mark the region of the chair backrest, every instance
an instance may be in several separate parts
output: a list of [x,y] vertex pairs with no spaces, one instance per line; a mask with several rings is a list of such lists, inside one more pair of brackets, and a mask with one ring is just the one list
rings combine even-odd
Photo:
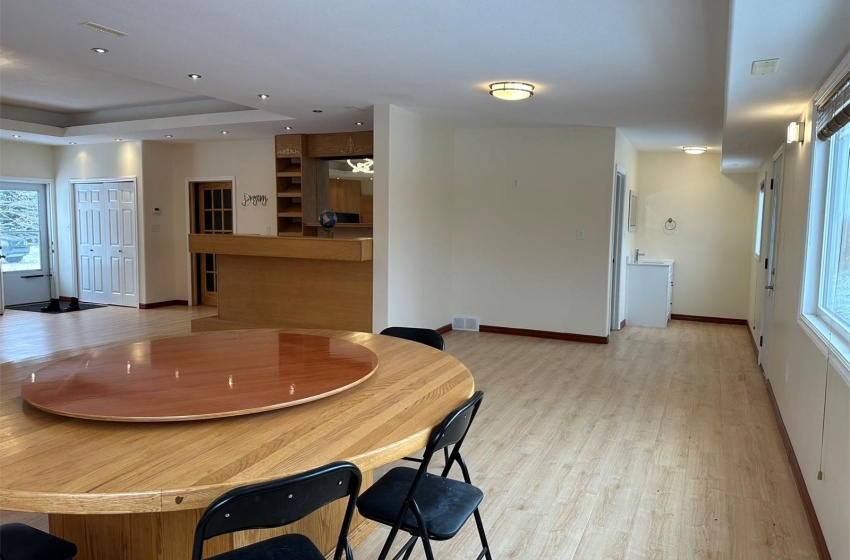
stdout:
[[380,334],[408,340],[427,345],[445,352],[445,344],[442,336],[436,331],[432,329],[409,327],[389,327],[382,330]]
[[453,446],[449,460],[446,464],[443,475],[446,476],[455,461],[459,461],[466,480],[469,484],[466,468],[460,456],[460,449],[483,399],[483,392],[479,390],[474,393],[472,397],[459,407],[449,413],[439,425],[433,429],[423,455],[423,465],[426,467],[434,453],[448,446]]
[[192,560],[201,560],[204,540],[223,534],[244,530],[278,527],[295,522],[324,505],[347,496],[349,498],[338,541],[335,558],[340,558],[348,543],[348,534],[361,482],[361,473],[355,465],[347,462],[336,462],[304,473],[277,480],[240,487],[221,495],[205,511],[196,528]]

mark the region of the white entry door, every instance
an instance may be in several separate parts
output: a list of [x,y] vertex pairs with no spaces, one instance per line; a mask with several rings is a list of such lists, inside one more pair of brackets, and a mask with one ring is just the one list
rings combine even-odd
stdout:
[[23,183],[2,181],[0,185],[0,253],[3,263],[2,267],[4,298],[5,306],[46,301],[51,298],[50,263],[47,211],[47,185],[36,183]]
[[78,274],[79,296],[82,301],[134,307],[138,305],[137,274],[137,246],[135,222],[135,187],[132,181],[108,183],[75,183],[75,194],[77,210]]
[[768,202],[769,206],[767,213],[768,222],[766,226],[767,236],[766,252],[764,262],[764,298],[762,324],[762,330],[759,347],[759,361],[767,377],[770,378],[769,351],[772,340],[774,302],[775,298],[775,283],[777,264],[777,238],[782,185],[783,155],[780,155],[773,164]]

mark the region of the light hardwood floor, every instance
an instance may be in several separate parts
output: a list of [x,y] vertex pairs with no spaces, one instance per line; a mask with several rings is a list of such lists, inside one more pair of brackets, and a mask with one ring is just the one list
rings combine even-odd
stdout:
[[[631,327],[613,335],[608,346],[455,331],[446,336],[448,351],[466,363],[486,397],[465,447],[474,482],[486,492],[481,511],[495,558],[586,559],[676,558],[681,559],[815,559],[817,554],[745,327],[673,321],[667,330]],[[58,316],[9,311],[0,320],[0,368],[24,361],[37,365],[48,356],[67,356],[85,347],[189,332],[189,319],[213,313],[210,309],[176,307],[142,311],[118,308],[98,309]],[[434,545],[438,558],[475,558],[479,541],[471,522],[454,540]],[[354,550],[358,560],[376,558],[386,532],[380,527]],[[46,516],[2,512],[3,522],[20,519],[46,529]],[[413,558],[424,558],[419,548]]]

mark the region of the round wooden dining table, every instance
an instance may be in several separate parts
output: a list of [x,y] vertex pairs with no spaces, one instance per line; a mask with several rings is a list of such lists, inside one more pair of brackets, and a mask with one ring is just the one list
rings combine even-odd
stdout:
[[[424,447],[431,429],[474,393],[474,381],[468,369],[449,354],[409,341],[374,334],[321,330],[285,329],[269,332],[300,334],[344,340],[366,349],[377,358],[377,366],[363,378],[316,400],[251,414],[180,421],[107,421],[62,415],[29,405],[21,396],[21,387],[39,378],[40,372],[12,366],[0,371],[0,509],[47,513],[51,532],[78,545],[78,560],[182,560],[190,557],[195,526],[203,510],[214,498],[236,487],[296,474],[337,460],[351,461],[363,471],[364,488],[372,482],[372,470]],[[204,553],[216,554],[286,531],[306,534],[325,552],[334,549],[343,503],[332,504],[287,528],[251,531],[218,537],[208,542]],[[227,331],[228,335],[240,340],[246,363],[264,352],[246,342],[255,331]],[[178,351],[171,357],[160,352],[154,360],[163,368],[176,368],[188,358]],[[354,545],[365,537],[373,526],[357,516],[350,535]],[[93,349],[74,357],[77,364],[85,358],[101,362],[116,349]],[[136,353],[133,367],[152,362],[143,352],[152,342],[125,346]],[[206,367],[215,372],[217,362],[213,351]],[[204,356],[191,355],[192,364],[203,362]],[[240,384],[246,378],[236,370]]]

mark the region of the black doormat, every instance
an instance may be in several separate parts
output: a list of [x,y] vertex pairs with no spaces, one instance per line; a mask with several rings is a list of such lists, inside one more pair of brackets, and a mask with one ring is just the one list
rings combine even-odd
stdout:
[[[60,314],[65,313],[66,308],[70,305],[70,302],[60,302],[61,311],[42,312],[41,308],[47,306],[49,302],[39,302],[34,303],[6,306],[8,310],[22,311],[39,312],[45,314]],[[79,303],[79,311],[103,307],[107,306],[102,304]]]

